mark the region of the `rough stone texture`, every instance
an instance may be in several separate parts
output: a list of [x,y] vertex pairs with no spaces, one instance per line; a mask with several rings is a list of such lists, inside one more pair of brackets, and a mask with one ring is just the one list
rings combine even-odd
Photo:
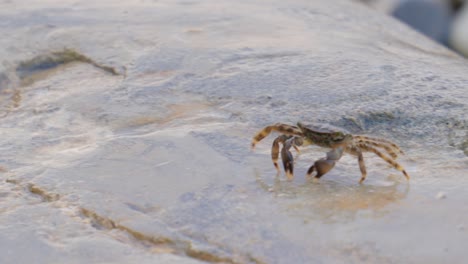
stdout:
[[[243,263],[460,263],[468,257],[465,249],[468,239],[462,226],[468,226],[467,179],[467,64],[465,60],[393,19],[374,12],[354,1],[292,1],[127,1],[123,4],[112,1],[0,1],[0,34],[9,38],[0,38],[0,81],[1,86],[0,193],[0,263],[52,262],[188,263],[205,262]],[[412,177],[410,182],[375,156],[367,153],[368,180],[358,186],[359,172],[356,157],[344,156],[334,170],[316,184],[305,178],[304,174],[313,161],[324,156],[326,149],[305,148],[296,163],[296,176],[292,182],[277,174],[269,159],[272,136],[260,142],[255,153],[249,150],[251,136],[264,126],[278,122],[293,123],[299,121],[326,124],[356,133],[388,138],[402,146],[407,155],[399,159]],[[17,76],[18,67],[65,49],[73,50],[90,60],[63,61],[52,68],[40,65],[39,70]],[[446,199],[437,199],[437,193],[446,193]],[[13,242],[24,247],[11,248]]]

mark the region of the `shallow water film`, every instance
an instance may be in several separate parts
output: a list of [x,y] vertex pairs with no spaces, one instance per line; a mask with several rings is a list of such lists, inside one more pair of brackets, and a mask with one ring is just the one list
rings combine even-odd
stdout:
[[[468,65],[465,59],[429,40],[394,19],[375,12],[355,1],[223,1],[93,1],[75,0],[15,1],[0,1],[0,89],[0,263],[466,263],[468,239]],[[289,181],[281,170],[278,174],[271,161],[270,150],[276,134],[259,141],[254,152],[250,148],[252,137],[264,127],[278,122],[295,125],[298,121],[341,129],[350,133],[388,139],[398,144],[406,153],[397,159],[411,177],[410,181],[381,158],[370,152],[364,153],[368,176],[362,185],[358,183],[361,176],[357,158],[346,153],[332,170],[316,182],[304,175],[314,161],[325,156],[328,149],[315,146],[305,146],[295,158],[295,177]]]

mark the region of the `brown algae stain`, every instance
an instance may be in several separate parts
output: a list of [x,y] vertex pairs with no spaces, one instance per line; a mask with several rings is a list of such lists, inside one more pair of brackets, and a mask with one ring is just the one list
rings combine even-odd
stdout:
[[141,73],[136,76],[136,78],[141,79],[153,79],[151,80],[158,79],[163,79],[168,78],[173,76],[178,72],[174,70],[163,70],[161,71],[146,71]]
[[[220,256],[206,251],[194,249],[190,241],[169,239],[168,237],[157,237],[140,232],[120,224],[109,218],[103,216],[91,210],[81,207],[80,206],[79,213],[91,221],[92,226],[98,229],[111,230],[119,230],[127,234],[136,241],[154,253],[167,253],[187,256],[199,260],[211,263],[228,263],[232,264],[241,263],[265,263],[249,255],[236,255],[235,258]],[[60,195],[48,192],[45,190],[33,184],[27,184],[27,190],[31,193],[40,196],[44,202],[53,202],[60,199]],[[14,179],[7,179],[6,182],[21,186],[20,182]]]
[[[8,171],[8,169],[4,168],[6,167],[0,166],[0,173],[4,173]],[[6,181],[8,182],[8,178]]]
[[100,227],[106,229],[112,229],[116,228],[116,224],[111,220],[101,216],[90,210],[83,208],[80,209],[80,210],[82,214],[88,218],[88,219],[92,220],[93,226],[98,227]]
[[202,29],[194,28],[190,28],[192,29],[187,29],[185,32],[188,34],[199,34],[203,33],[203,30]]
[[144,116],[140,116],[132,119],[125,125],[122,125],[122,127],[127,127],[125,128],[132,127],[139,127],[148,125],[156,123],[160,123],[161,118],[155,117]]
[[168,117],[163,120],[162,119],[163,123],[168,123],[177,119],[189,117],[201,111],[207,110],[210,106],[209,104],[200,102],[190,102],[192,103],[181,104],[177,104],[169,105],[168,108],[170,109],[171,113]]
[[[170,253],[188,256],[195,259],[213,263],[229,263],[233,264],[238,263],[244,263],[245,261],[236,261],[231,258],[218,256],[209,252],[200,250],[194,250],[190,242],[173,240],[166,237],[154,237],[137,231],[123,225],[121,225],[110,219],[102,216],[86,208],[80,208],[81,213],[92,221],[93,226],[109,230],[113,229],[117,229],[126,233],[132,237],[132,238],[146,246],[155,247],[150,250],[153,252],[157,252]],[[246,261],[251,263],[264,263],[250,256],[246,256]]]
[[186,252],[187,255],[193,258],[204,261],[212,263],[235,263],[232,259],[220,257],[206,252],[195,250],[190,247],[189,247]]
[[4,107],[3,109],[5,110],[4,114],[0,117],[4,117],[8,115],[14,108],[18,108],[21,104],[22,98],[21,90],[17,88],[8,88],[0,91],[0,105],[4,103]]
[[56,201],[60,199],[60,195],[52,193],[49,193],[42,189],[38,187],[33,184],[28,184],[27,187],[28,191],[29,191],[34,194],[39,195],[43,200],[47,202],[51,202]]
[[80,62],[89,64],[101,69],[110,74],[115,75],[119,75],[119,72],[115,68],[98,63],[86,56],[72,49],[65,49],[61,51],[56,51],[49,54],[41,55],[35,57],[29,60],[21,62],[16,68],[16,72],[21,81],[22,85],[29,85],[36,81],[41,79],[45,77],[44,72],[48,72],[60,66],[75,62]]
[[227,263],[231,264],[242,263],[250,263],[261,264],[266,263],[256,258],[249,255],[241,257],[243,258],[238,260],[237,260],[229,258],[223,257],[218,256],[204,251],[200,251],[192,248],[191,245],[188,248],[185,253],[189,256],[196,259],[211,263]]
[[166,107],[169,111],[168,115],[164,117],[140,116],[134,118],[126,121],[127,122],[118,126],[120,128],[124,128],[139,127],[152,124],[162,125],[166,125],[174,121],[186,118],[194,117],[201,112],[208,110],[211,105],[205,102],[189,102],[185,103],[177,104],[172,104]]
[[19,185],[20,182],[19,181],[15,179],[9,178],[10,179],[6,179],[5,182],[12,184]]
[[12,99],[13,103],[13,107],[16,108],[18,108],[22,99],[22,97],[20,91],[17,89],[15,89],[13,93]]
[[[15,69],[16,75],[20,78],[19,86],[27,86],[44,79],[60,70],[62,66],[69,65],[73,63],[86,63],[91,65],[113,75],[121,75],[115,68],[98,63],[86,56],[72,49],[65,49],[61,51],[56,51],[49,54],[39,55],[29,60],[21,62]],[[10,87],[7,89],[1,89],[0,95],[4,95],[8,96],[11,103],[9,103],[9,108],[17,108],[20,106],[22,99],[22,94],[19,87]]]

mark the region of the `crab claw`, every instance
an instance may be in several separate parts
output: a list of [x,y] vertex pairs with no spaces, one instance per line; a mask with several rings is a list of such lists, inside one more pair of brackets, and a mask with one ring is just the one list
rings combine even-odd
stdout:
[[289,150],[289,146],[284,146],[281,152],[281,156],[283,163],[284,169],[287,177],[290,181],[293,178],[294,164],[293,156],[291,152]]
[[314,165],[311,166],[307,172],[307,176],[311,176],[314,171],[318,172],[317,173],[315,176],[315,178],[319,178],[325,174],[329,171],[335,166],[336,162],[336,161],[331,160],[327,160],[323,158],[315,162]]
[[328,152],[327,153],[327,157],[316,161],[309,169],[307,172],[307,176],[311,176],[312,175],[315,170],[317,173],[314,178],[319,178],[321,177],[328,172],[334,167],[336,163],[342,156],[344,151],[344,147],[338,147]]

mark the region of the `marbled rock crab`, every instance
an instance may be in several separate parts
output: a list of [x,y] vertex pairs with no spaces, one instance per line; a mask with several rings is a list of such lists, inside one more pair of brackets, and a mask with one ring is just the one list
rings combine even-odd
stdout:
[[315,178],[320,178],[332,169],[345,152],[357,157],[362,176],[358,183],[362,183],[366,178],[367,174],[363,156],[363,152],[373,152],[392,166],[403,173],[405,177],[409,180],[409,175],[399,163],[395,161],[399,154],[404,154],[402,150],[394,143],[389,140],[359,135],[352,135],[337,131],[327,130],[320,129],[320,130],[313,129],[299,122],[296,126],[278,123],[264,128],[253,137],[251,145],[253,150],[257,143],[267,136],[273,131],[279,132],[281,135],[276,138],[273,143],[271,153],[272,161],[279,172],[278,160],[280,151],[280,144],[282,144],[281,156],[286,174],[289,179],[293,178],[294,163],[290,148],[293,147],[299,152],[298,146],[313,144],[322,147],[331,148],[331,151],[327,152],[326,157],[318,160],[308,169],[307,174],[309,176],[316,172]]

